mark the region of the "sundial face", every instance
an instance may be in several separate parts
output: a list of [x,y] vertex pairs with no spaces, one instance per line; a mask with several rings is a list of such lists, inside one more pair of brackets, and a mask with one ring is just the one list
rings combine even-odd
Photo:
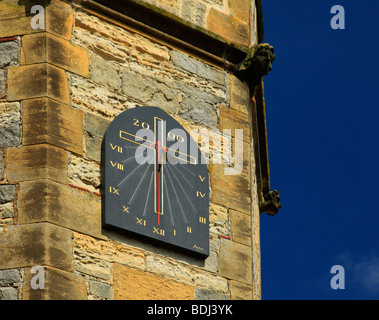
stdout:
[[207,166],[196,143],[179,123],[164,111],[157,107],[137,107],[121,113],[110,125],[104,137],[104,220],[105,226],[114,227],[121,231],[141,236],[146,240],[156,242],[205,257],[209,255],[209,182]]

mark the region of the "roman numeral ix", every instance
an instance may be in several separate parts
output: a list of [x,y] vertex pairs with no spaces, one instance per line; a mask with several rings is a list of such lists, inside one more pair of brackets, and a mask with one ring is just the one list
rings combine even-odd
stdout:
[[110,186],[109,188],[109,192],[113,194],[119,195],[119,189],[113,188],[115,187]]

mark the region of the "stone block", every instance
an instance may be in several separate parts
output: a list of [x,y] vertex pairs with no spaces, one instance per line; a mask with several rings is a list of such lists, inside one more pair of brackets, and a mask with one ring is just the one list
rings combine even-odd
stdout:
[[93,115],[93,114],[88,113],[86,114],[85,115],[85,130],[92,136],[94,136],[100,139],[103,139],[105,133],[108,128],[111,121],[101,117]]
[[152,97],[154,93],[154,84],[155,84],[154,80],[149,77],[145,76],[133,71],[128,70],[124,70],[122,74],[121,81],[122,79],[121,92],[130,97],[138,100],[144,103],[148,102]]
[[240,282],[251,285],[252,283],[252,252],[251,247],[245,246],[229,240],[221,239],[220,249],[219,256],[219,274],[223,277],[228,279],[240,281]]
[[4,0],[0,2],[0,20],[6,20],[2,24],[2,28],[0,28],[0,37],[4,37],[11,36],[28,34],[42,31],[39,29],[33,29],[31,25],[31,20],[34,15],[30,13],[32,6],[37,4],[42,5],[45,9],[45,27],[48,32],[58,35],[66,39],[70,39],[71,37],[74,16],[73,11],[70,5],[62,1],[54,0],[31,0],[27,1],[11,0]]
[[[235,161],[235,158],[234,161],[234,168],[238,171],[236,171],[241,177],[241,179],[244,179],[249,185],[250,190],[251,188],[251,167],[251,148],[250,143],[232,138],[233,152],[233,158],[237,157],[239,160]],[[242,161],[238,158],[242,155]],[[242,163],[242,168],[241,166]]]
[[105,60],[97,56],[92,54],[90,57],[90,79],[111,89],[116,90],[120,88],[121,83],[119,71],[119,67],[111,62]]
[[37,224],[19,225],[15,225],[4,227],[0,229],[0,269],[8,269],[28,267],[36,265],[42,265],[53,266],[65,270],[73,270],[72,253],[72,235],[71,231],[49,223],[35,223]]
[[4,20],[1,21],[0,36],[0,38],[2,38],[21,35],[39,32],[42,30],[32,28],[31,23],[32,16],[21,16],[19,17],[14,17]]
[[154,78],[147,75],[124,69],[122,73],[122,77],[121,92],[126,95],[141,102],[143,105],[157,105],[167,112],[175,113],[177,110],[178,100],[178,96],[173,87],[172,83],[164,79]]
[[208,15],[207,22],[207,29],[212,32],[226,39],[227,40],[240,45],[249,46],[249,25],[238,20],[233,17],[226,14],[214,8],[211,8]]
[[159,255],[146,255],[146,271],[152,272],[158,275],[165,277],[170,277],[182,282],[190,283],[194,280],[192,280],[191,268],[187,265],[179,263],[173,259],[168,259],[166,257]]
[[111,275],[112,271],[111,264],[105,261],[100,258],[91,257],[82,252],[75,250],[75,261],[74,263],[76,271],[100,279],[107,280],[107,281],[111,279]]
[[8,285],[12,284],[21,283],[21,277],[20,270],[18,269],[10,269],[8,270],[0,270],[0,286]]
[[251,10],[250,6],[251,2],[250,0],[230,0],[232,1],[228,1],[229,8],[232,16],[241,21],[247,24],[250,22]]
[[21,129],[20,124],[21,120],[20,105],[19,103],[9,103],[0,103],[0,148],[13,147],[20,145],[21,133]]
[[196,288],[201,288],[215,292],[222,292],[227,294],[229,292],[227,279],[222,277],[218,274],[214,274],[207,272],[203,272],[199,269],[192,273],[193,279],[194,285],[195,283]]
[[0,204],[3,204],[9,202],[13,202],[15,194],[15,186],[13,185],[0,185]]
[[248,115],[251,108],[250,95],[248,85],[247,83],[240,80],[236,77],[232,75],[230,77],[230,108],[234,109],[240,112],[244,113]]
[[63,69],[82,76],[87,77],[89,76],[89,63],[87,51],[77,46],[72,45],[69,41],[48,33],[44,32],[24,36],[22,39],[21,54],[21,64],[24,65],[48,62]]
[[59,36],[67,40],[71,39],[72,32],[74,19],[74,12],[70,4],[57,0],[52,0],[46,8],[46,31]]
[[83,115],[81,111],[72,108],[66,105],[47,98],[34,99],[23,101],[23,139],[24,145],[28,145],[46,143],[71,151],[78,154],[83,154]]
[[5,97],[6,81],[6,70],[0,70],[0,99],[3,99]]
[[184,19],[194,24],[199,26],[204,27],[205,23],[205,18],[208,10],[208,6],[204,4],[204,3],[197,0],[187,0],[182,2],[182,11],[181,9],[183,19]]
[[85,158],[96,161],[96,162],[100,163],[101,159],[101,150],[102,142],[103,141],[98,138],[94,137],[86,137],[85,140]]
[[217,237],[218,235],[229,236],[230,236],[230,225],[228,211],[225,207],[217,205],[213,203],[210,203],[209,214],[209,223],[210,233],[215,235]]
[[101,235],[101,199],[94,194],[47,180],[20,182],[20,189],[17,201],[18,213],[18,220],[19,224],[23,224],[46,221],[80,232],[91,235]]
[[209,165],[211,174],[210,176],[210,180],[212,191],[211,201],[217,204],[243,212],[248,213],[250,212],[250,180],[246,176],[243,171],[238,175],[225,175],[225,166],[221,165],[213,164]]
[[195,290],[194,286],[182,283],[170,278],[161,276],[156,274],[135,269],[117,263],[113,263],[113,281],[114,299],[117,300],[191,300],[195,299]]
[[1,204],[0,205],[0,219],[14,218],[14,211],[13,202],[9,202]]
[[229,294],[222,292],[215,291],[201,288],[197,288],[196,291],[196,300],[229,300]]
[[146,2],[150,3],[154,5],[159,8],[166,10],[171,13],[177,15],[175,16],[179,16],[180,12],[180,5],[181,1],[177,0],[147,0]]
[[100,298],[109,300],[113,298],[113,292],[112,287],[105,283],[96,281],[89,281],[89,293],[90,295],[94,295]]
[[45,144],[40,145],[26,146],[22,148],[14,148],[9,150],[7,161],[7,177],[10,182],[17,182],[44,179],[48,179],[66,184],[68,180],[67,175],[67,151]]
[[81,157],[77,157],[73,155],[70,156],[68,167],[68,173],[69,183],[89,190],[92,192],[98,192],[100,187],[101,181],[100,165],[91,161],[87,161]]
[[243,244],[247,246],[251,246],[252,244],[251,218],[249,214],[243,213],[230,209],[230,215],[232,230],[232,238],[234,242],[237,242]]
[[198,76],[214,82],[225,86],[225,73],[219,69],[210,66],[205,63],[195,59],[181,52],[174,50],[172,50],[170,54],[171,58],[171,62],[176,66],[181,68],[191,73],[198,75]]
[[6,287],[4,288],[0,288],[0,300],[17,300],[18,298],[17,289],[12,287]]
[[3,180],[4,178],[4,160],[3,153],[4,152],[0,151],[0,180]]
[[13,40],[15,41],[10,41],[0,42],[0,69],[13,66],[19,63],[19,45],[17,40]]
[[40,63],[40,64],[21,66],[10,68],[8,70],[8,90],[7,97],[9,101],[13,101],[20,100],[43,97],[47,97],[55,99],[66,104],[70,104],[70,99],[67,76],[64,70],[56,67],[47,63]]
[[183,82],[175,82],[175,89],[177,90],[177,94],[181,96],[180,103],[177,103],[179,107],[179,116],[196,124],[205,126],[211,129],[217,128],[218,114],[219,110],[218,109],[218,104],[225,102],[223,98],[212,93],[204,91],[200,88],[189,85]]
[[30,268],[26,268],[24,272],[25,276],[23,287],[23,299],[26,300],[87,300],[87,292],[86,281],[81,277],[73,273],[46,266],[44,266],[45,283],[44,281],[45,289],[33,289],[31,286],[31,278],[36,275],[32,273]]
[[216,272],[217,272],[217,263],[218,261],[217,254],[218,253],[211,251],[207,259],[205,260],[204,267],[207,271]]
[[196,124],[205,126],[212,129],[216,127],[218,118],[217,115],[217,109],[216,105],[211,104],[204,100],[197,99],[195,96],[190,95],[185,97],[180,105],[179,115],[183,118]]
[[[113,24],[106,23],[94,16],[89,15],[83,12],[75,11],[75,37],[80,39],[82,43],[87,43],[91,50],[104,59],[110,61],[117,61],[122,63],[131,56],[142,60],[155,61],[162,63],[166,63],[170,58],[169,53],[169,49],[150,40]],[[101,35],[102,41],[98,40]],[[103,40],[108,38],[110,41]]]
[[21,2],[18,0],[4,0],[0,2],[0,19],[2,20],[6,18],[17,17],[25,16],[25,11],[26,7],[25,4],[21,5],[19,3]]
[[228,106],[220,105],[220,122],[219,127],[221,132],[225,129],[230,129],[232,137],[236,137],[236,129],[243,129],[243,140],[250,143],[250,123],[249,116],[246,114],[233,109],[226,107]]
[[112,118],[112,119],[125,110],[125,108],[130,106],[128,100],[118,93],[110,91],[106,86],[100,86],[93,81],[83,77],[72,74],[69,76],[72,106],[85,112],[95,112]]
[[232,300],[252,300],[253,298],[253,290],[252,286],[242,283],[238,281],[230,280],[229,282],[229,286]]
[[[101,240],[82,234],[74,232],[74,251],[78,256],[83,257],[83,262],[80,258],[81,263],[85,263],[89,259],[96,260],[94,261],[100,260],[103,262],[114,262],[118,263],[142,270],[146,270],[145,255],[144,251],[126,245],[115,241],[107,241]],[[102,268],[108,268],[108,263],[102,264]],[[87,269],[88,273],[93,271]]]

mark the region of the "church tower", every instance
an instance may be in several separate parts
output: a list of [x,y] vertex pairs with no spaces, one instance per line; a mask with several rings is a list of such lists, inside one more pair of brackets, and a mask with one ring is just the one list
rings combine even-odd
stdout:
[[274,215],[278,209],[278,194],[270,189],[265,110],[262,77],[270,71],[274,56],[272,47],[264,44],[261,0],[71,0],[1,0],[0,8],[0,298],[12,300],[49,299],[183,299],[194,300],[217,299],[261,299],[259,215],[262,211]]

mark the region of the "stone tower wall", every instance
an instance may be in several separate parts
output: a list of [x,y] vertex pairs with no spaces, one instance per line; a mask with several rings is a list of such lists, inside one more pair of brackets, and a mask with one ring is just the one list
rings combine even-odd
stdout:
[[[251,105],[248,87],[226,70],[175,47],[156,37],[150,37],[104,14],[86,8],[83,1],[35,1],[44,7],[45,29],[32,29],[31,4],[23,5],[15,0],[2,0],[0,4],[0,282],[0,298],[7,299],[260,299],[259,214],[252,132]],[[158,106],[175,118],[189,131],[205,132],[211,136],[210,157],[222,153],[221,165],[210,162],[210,256],[205,260],[196,258],[138,240],[102,227],[101,176],[101,144],[104,133],[112,120],[124,110],[145,105]],[[245,0],[233,1],[220,0],[162,1],[149,0],[144,4],[162,14],[173,15],[192,25],[212,32],[229,42],[248,47],[256,42],[254,2]],[[243,147],[243,168],[238,175],[225,175],[225,168],[233,166],[233,151],[237,145]],[[43,266],[44,289],[33,288],[31,284],[36,273],[35,266]],[[225,129],[231,129],[229,138],[232,154],[224,154],[220,143],[228,140],[220,133]],[[236,144],[235,129],[243,129],[242,142]]]

